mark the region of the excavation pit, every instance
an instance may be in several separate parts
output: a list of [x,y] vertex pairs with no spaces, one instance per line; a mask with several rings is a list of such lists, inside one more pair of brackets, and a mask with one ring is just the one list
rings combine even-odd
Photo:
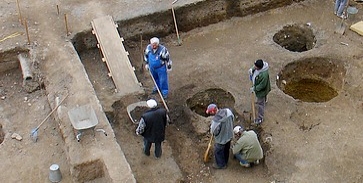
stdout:
[[306,102],[326,102],[332,99],[338,95],[338,92],[342,87],[346,71],[344,67],[343,62],[329,58],[315,57],[311,58],[303,59],[289,63],[284,68],[278,75],[277,86],[286,94],[291,96],[296,99]]
[[193,96],[187,100],[187,105],[190,109],[192,111],[202,116],[207,117],[209,116],[205,112],[209,104],[213,103],[217,105],[220,108],[225,108],[225,107],[229,108],[233,108],[234,106],[235,101],[233,95],[229,92],[219,88],[212,88],[197,93]]
[[285,26],[278,32],[273,36],[273,41],[282,47],[290,51],[295,52],[302,52],[310,50],[315,47],[316,40],[315,36],[312,30],[308,24],[300,25],[294,24],[296,25],[289,25]]

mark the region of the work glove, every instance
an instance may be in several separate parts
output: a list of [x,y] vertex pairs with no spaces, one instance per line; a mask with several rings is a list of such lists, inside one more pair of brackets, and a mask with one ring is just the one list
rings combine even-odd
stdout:
[[248,71],[249,73],[249,75],[253,75],[253,71],[251,67]]
[[249,72],[249,78],[252,82],[253,71],[251,67],[248,72]]
[[170,59],[167,63],[167,70],[168,72],[172,71],[172,62]]
[[254,87],[251,87],[250,90],[251,93],[254,93]]
[[146,64],[145,67],[146,70],[149,70],[149,64]]

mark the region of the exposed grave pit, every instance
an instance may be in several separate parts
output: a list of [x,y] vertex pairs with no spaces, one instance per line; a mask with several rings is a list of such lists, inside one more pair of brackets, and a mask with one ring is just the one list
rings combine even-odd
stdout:
[[306,102],[326,102],[332,99],[338,95],[338,91],[342,88],[343,83],[346,72],[346,70],[342,61],[330,58],[316,57],[312,57],[299,60],[289,63],[280,71],[278,75],[277,86],[286,94],[291,96],[296,99]]
[[219,88],[210,88],[212,89],[207,89],[207,90],[196,93],[193,97],[189,98],[186,102],[189,108],[194,112],[202,116],[206,117],[208,116],[205,112],[208,105],[212,103],[216,104],[219,108],[223,108],[227,107],[229,108],[233,108],[235,103],[233,95],[229,92]]
[[297,25],[299,24],[295,24],[293,25],[287,25],[285,26],[273,36],[273,41],[282,47],[290,51],[295,52],[302,52],[310,50],[315,47],[316,39],[312,29],[310,28],[309,24]]

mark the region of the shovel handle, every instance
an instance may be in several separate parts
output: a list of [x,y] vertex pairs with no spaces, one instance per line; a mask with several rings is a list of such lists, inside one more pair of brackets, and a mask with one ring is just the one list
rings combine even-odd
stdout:
[[69,95],[67,92],[67,94],[60,102],[46,117],[44,119],[36,128],[34,131],[37,131],[44,122],[53,114],[62,103],[68,96]]
[[209,159],[209,154],[211,147],[213,139],[213,133],[208,144],[208,146],[205,152],[203,161],[205,162],[203,163],[207,163]]
[[169,112],[169,108],[168,108],[164,99],[159,89],[159,87],[158,87],[156,82],[150,70],[149,69],[149,74],[151,77],[155,86],[162,101],[164,106],[167,111],[168,112]]
[[[255,105],[255,95],[252,91],[251,93],[251,108],[252,112],[253,122],[256,120]],[[253,88],[253,83],[251,80],[252,86]]]

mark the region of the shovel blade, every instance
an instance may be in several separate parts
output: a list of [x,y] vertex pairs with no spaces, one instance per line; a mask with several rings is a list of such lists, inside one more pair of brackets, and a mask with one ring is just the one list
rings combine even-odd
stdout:
[[346,26],[343,21],[336,27],[335,32],[335,33],[343,35],[345,33],[346,27]]
[[30,137],[34,140],[32,141],[37,142],[38,136],[38,129],[33,129],[30,135]]

